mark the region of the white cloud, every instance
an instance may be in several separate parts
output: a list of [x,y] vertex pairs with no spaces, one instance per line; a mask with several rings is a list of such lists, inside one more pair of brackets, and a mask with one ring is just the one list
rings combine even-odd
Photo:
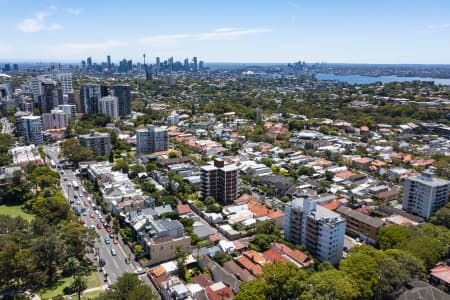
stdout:
[[273,31],[266,28],[244,29],[229,27],[224,28],[218,28],[211,32],[200,33],[194,34],[182,34],[160,35],[145,37],[138,39],[139,43],[148,45],[157,46],[161,46],[174,45],[178,44],[182,41],[187,40],[199,41],[200,40],[220,40],[237,38],[245,36],[253,35],[263,33],[268,33]]
[[440,24],[428,25],[427,28],[429,30],[438,30],[443,29],[450,28],[450,23],[446,23],[444,24]]
[[62,25],[55,23],[50,24],[46,24],[46,20],[49,15],[49,13],[45,12],[37,12],[33,18],[28,18],[17,24],[17,28],[23,32],[29,33],[41,31],[45,30],[50,31],[57,30],[62,28]]
[[193,38],[195,39],[193,40],[217,40],[237,38],[239,37],[258,34],[263,33],[268,33],[273,31],[270,29],[266,29],[262,28],[258,29],[248,29],[226,28],[219,28],[221,29],[217,29],[212,32],[199,34]]
[[127,46],[128,44],[124,42],[117,40],[105,40],[107,41],[95,42],[75,42],[61,43],[50,46],[43,49],[46,55],[56,56],[64,59],[66,58],[81,57],[84,55],[102,55],[107,52],[111,51],[112,48]]
[[68,8],[70,9],[66,9],[65,12],[67,12],[69,14],[74,15],[76,16],[81,14],[82,12],[82,10],[78,8]]
[[292,7],[296,9],[298,9],[302,7],[297,3],[293,1],[288,1],[287,4]]

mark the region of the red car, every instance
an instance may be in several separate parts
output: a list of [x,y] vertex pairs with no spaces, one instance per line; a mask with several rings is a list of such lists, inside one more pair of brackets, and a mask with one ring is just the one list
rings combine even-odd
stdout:
[[102,229],[102,227],[101,223],[98,223],[97,225],[97,229]]
[[95,217],[94,213],[90,213],[90,217],[93,218]]
[[111,226],[109,225],[108,224],[105,228],[108,233],[112,232],[111,231]]
[[85,223],[85,221],[82,217],[80,220],[80,223],[84,225]]
[[113,241],[114,244],[118,244],[118,238],[114,238]]

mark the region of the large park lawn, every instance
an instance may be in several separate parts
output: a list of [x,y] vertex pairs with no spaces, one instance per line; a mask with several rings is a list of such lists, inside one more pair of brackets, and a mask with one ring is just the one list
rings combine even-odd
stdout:
[[20,205],[13,206],[5,205],[0,205],[0,215],[8,215],[12,217],[17,217],[19,216],[29,221],[33,220],[34,216],[23,211]]
[[[73,277],[67,277],[62,279],[61,278],[59,285],[55,287],[52,289],[41,290],[39,293],[40,297],[44,300],[49,299],[58,295],[63,295],[63,289],[71,285],[73,281]],[[101,284],[96,273],[97,272],[92,272],[89,277],[88,275],[87,282],[87,289],[95,288],[101,286]],[[92,294],[98,294],[94,292],[93,292]]]

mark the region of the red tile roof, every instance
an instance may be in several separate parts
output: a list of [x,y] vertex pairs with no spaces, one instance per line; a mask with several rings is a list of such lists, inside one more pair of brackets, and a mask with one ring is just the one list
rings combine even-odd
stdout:
[[446,265],[439,265],[434,268],[430,270],[431,274],[431,276],[435,277],[442,281],[448,283],[446,284],[450,284],[450,266]]
[[277,262],[275,261],[286,263],[289,261],[279,253],[281,252],[279,252],[273,249],[266,250],[268,251],[263,252],[264,257],[268,260],[272,262]]
[[189,213],[191,210],[189,205],[188,204],[184,204],[182,205],[178,205],[177,208],[178,213],[181,215]]
[[242,255],[238,257],[235,260],[242,268],[247,269],[250,273],[254,275],[258,275],[262,273],[262,268],[260,265],[253,263],[250,259],[245,256]]

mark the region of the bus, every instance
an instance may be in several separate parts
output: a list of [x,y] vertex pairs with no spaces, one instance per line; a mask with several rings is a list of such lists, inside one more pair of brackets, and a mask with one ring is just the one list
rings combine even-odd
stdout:
[[73,188],[76,190],[80,189],[79,188],[79,183],[78,185],[77,181],[74,180],[72,183]]

